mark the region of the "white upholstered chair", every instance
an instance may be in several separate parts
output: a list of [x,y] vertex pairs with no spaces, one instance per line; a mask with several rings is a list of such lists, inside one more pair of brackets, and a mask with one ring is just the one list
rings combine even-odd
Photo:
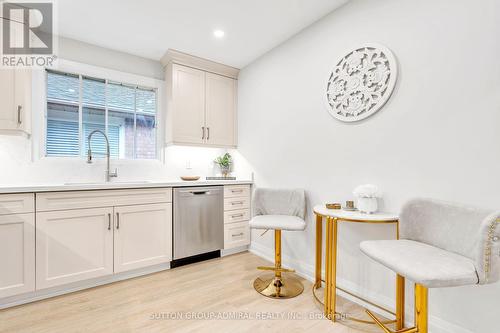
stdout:
[[254,229],[263,229],[267,230],[271,229],[275,231],[275,265],[271,267],[257,267],[261,270],[274,271],[274,273],[258,278],[254,281],[254,288],[260,293],[265,296],[273,298],[290,298],[299,295],[303,290],[303,285],[298,279],[292,276],[285,276],[285,273],[293,273],[293,270],[282,268],[281,261],[281,231],[301,231],[305,229],[306,224],[304,220],[306,207],[305,196],[305,191],[301,189],[290,190],[278,189],[267,189],[259,188],[255,190],[253,202],[254,212],[254,216],[250,222],[250,227]]
[[[500,279],[500,211],[495,212],[429,199],[413,199],[404,206],[400,215],[400,240],[363,241],[360,245],[361,251],[371,258],[415,283],[415,327],[403,329],[397,332],[409,332],[428,333],[428,288],[436,288],[493,283]],[[370,316],[379,324],[386,333],[393,332],[382,324],[373,314],[367,311]]]

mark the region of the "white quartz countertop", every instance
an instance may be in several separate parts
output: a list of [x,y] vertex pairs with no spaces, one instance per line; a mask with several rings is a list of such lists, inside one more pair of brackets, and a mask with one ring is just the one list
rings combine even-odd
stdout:
[[205,186],[216,185],[235,185],[252,184],[252,180],[209,180],[185,181],[179,180],[153,181],[122,181],[100,182],[76,182],[56,184],[34,184],[12,185],[0,185],[0,194],[19,193],[42,192],[77,191],[86,190],[128,189],[141,188],[175,187]]

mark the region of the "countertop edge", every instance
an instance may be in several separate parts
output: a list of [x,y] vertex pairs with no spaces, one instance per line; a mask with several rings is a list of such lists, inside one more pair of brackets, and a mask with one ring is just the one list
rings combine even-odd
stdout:
[[253,184],[253,181],[249,180],[206,180],[202,181],[156,181],[140,183],[114,183],[84,184],[72,184],[68,185],[62,184],[51,184],[8,186],[0,187],[0,194],[32,193],[51,192],[76,191],[104,190],[125,189],[163,188],[164,187],[185,187],[208,186],[233,185],[246,185]]

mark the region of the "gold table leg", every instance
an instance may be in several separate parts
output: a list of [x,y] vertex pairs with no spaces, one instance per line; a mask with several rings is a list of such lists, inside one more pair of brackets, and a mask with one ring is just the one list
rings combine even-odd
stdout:
[[316,250],[315,273],[315,284],[316,288],[321,286],[322,271],[322,223],[323,217],[320,215],[316,215]]
[[[338,224],[343,219],[325,216],[326,222],[325,243],[325,287],[323,307],[325,316],[332,321],[336,322],[336,289],[341,289],[336,287],[337,246]],[[377,320],[369,321],[353,318],[349,319],[368,324],[374,324],[379,322],[383,324],[396,323],[396,330],[401,330],[401,333],[406,332],[411,332],[416,328],[404,329],[405,319],[405,278],[397,274],[396,285],[396,313],[372,303],[372,305],[392,314],[395,315],[396,319],[381,322]],[[322,228],[323,216],[316,213],[316,228],[315,269],[315,282],[313,286],[313,294],[316,300],[321,303],[316,294],[317,289],[321,288],[322,278]],[[399,240],[399,221],[390,221],[390,223],[397,223],[396,235]],[[351,295],[368,303],[370,302],[356,295],[352,294]]]
[[325,260],[325,281],[324,304],[324,313],[327,318],[330,318],[330,302],[329,297],[330,299],[331,279],[331,272],[330,268],[331,264],[331,246],[332,226],[330,221],[331,219],[330,217],[326,217],[326,232],[325,239],[326,237]]
[[[399,330],[403,329],[405,324],[405,278],[397,273],[396,280],[396,329]],[[399,221],[397,221],[396,226],[396,237],[399,241]]]
[[330,302],[331,300],[331,309],[332,321],[336,321],[335,314],[336,316],[336,276],[337,254],[337,233],[338,221],[336,217],[332,221],[333,224],[332,229],[332,241],[331,245],[332,247],[332,251],[331,262],[332,260],[331,269],[332,273],[331,274],[331,285],[332,287],[330,291],[331,295]]
[[325,314],[331,321],[336,321],[335,315],[336,313],[336,268],[337,246],[337,230],[338,222],[337,218],[327,218],[327,232],[326,239],[327,237],[326,252],[326,275],[325,282],[326,286],[325,293]]

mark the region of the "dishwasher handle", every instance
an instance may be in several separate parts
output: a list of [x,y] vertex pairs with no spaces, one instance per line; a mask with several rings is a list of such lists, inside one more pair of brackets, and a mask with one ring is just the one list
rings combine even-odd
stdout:
[[204,194],[209,195],[210,193],[210,191],[191,191],[189,192],[193,195],[206,195]]
[[213,190],[212,190],[206,189],[208,190],[187,190],[179,191],[180,194],[184,196],[187,195],[187,196],[202,195],[209,195],[213,193]]

